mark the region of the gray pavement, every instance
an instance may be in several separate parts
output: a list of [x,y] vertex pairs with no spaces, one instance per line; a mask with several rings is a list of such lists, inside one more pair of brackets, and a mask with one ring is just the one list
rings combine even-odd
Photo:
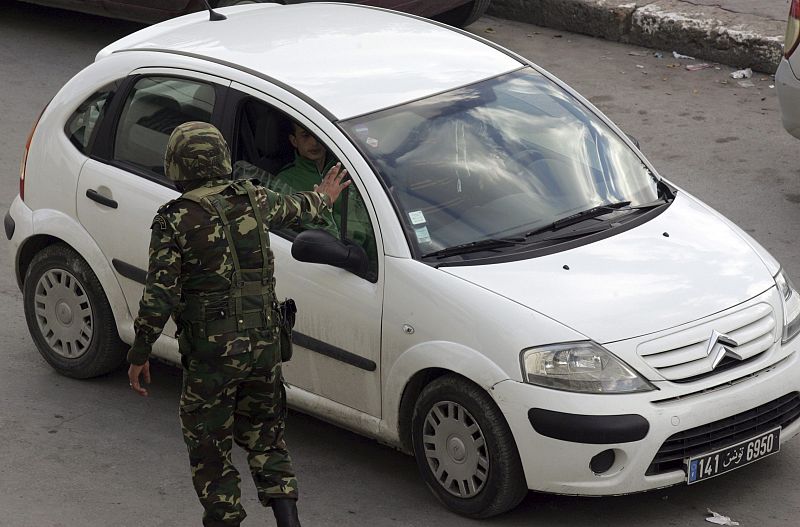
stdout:
[[490,15],[652,48],[680,53],[736,67],[750,67],[759,72],[774,73],[780,61],[790,0],[497,0],[493,0],[489,11]]

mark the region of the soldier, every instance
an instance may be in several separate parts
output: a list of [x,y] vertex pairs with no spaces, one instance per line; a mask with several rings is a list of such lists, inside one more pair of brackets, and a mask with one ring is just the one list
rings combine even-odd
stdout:
[[183,194],[160,208],[153,221],[146,284],[135,325],[135,340],[128,354],[130,387],[142,396],[148,395],[139,381],[150,382],[148,357],[169,316],[173,316],[179,329],[178,338],[184,373],[179,413],[185,442],[188,448],[194,486],[204,509],[203,526],[238,526],[246,514],[240,503],[240,477],[230,458],[233,440],[248,452],[248,463],[263,506],[271,506],[279,526],[299,526],[296,504],[298,493],[294,470],[284,442],[285,393],[282,381],[273,272],[273,255],[269,247],[268,227],[308,221],[329,210],[348,182],[342,182],[347,171],[334,166],[313,192],[302,192],[286,197],[245,180],[231,181],[230,151],[220,132],[210,124],[192,121],[178,126],[170,137],[165,156],[165,172]]

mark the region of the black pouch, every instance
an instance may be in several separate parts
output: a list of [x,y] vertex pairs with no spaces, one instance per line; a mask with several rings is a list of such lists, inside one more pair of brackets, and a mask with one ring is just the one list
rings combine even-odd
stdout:
[[291,359],[293,351],[292,346],[292,329],[295,323],[297,308],[293,299],[288,298],[278,304],[279,330],[278,340],[280,345],[281,361],[286,363]]

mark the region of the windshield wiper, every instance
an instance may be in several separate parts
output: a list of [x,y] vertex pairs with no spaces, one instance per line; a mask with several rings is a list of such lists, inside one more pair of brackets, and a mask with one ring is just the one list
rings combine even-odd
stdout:
[[524,238],[490,238],[457,245],[428,253],[422,255],[423,258],[433,257],[442,258],[457,255],[483,251],[510,247],[524,242]]
[[[560,219],[544,226],[525,233],[523,237],[495,238],[484,239],[457,245],[421,255],[424,258],[434,257],[443,258],[457,255],[504,248],[524,244],[532,236],[545,232],[555,232],[569,226],[619,210],[642,211],[662,206],[669,203],[669,199],[662,198],[651,202],[632,206],[630,201],[623,201],[596,206]],[[569,238],[583,236],[605,230],[612,225],[601,226],[597,224],[591,226],[574,230],[562,236],[547,237],[547,239]]]
[[668,204],[671,200],[665,197],[653,201],[637,205],[633,205],[627,208],[631,210],[644,210],[659,207]]
[[619,202],[601,205],[585,210],[557,220],[552,223],[525,233],[525,239],[543,232],[556,231],[592,218],[604,215],[614,211],[628,207],[631,203],[629,200]]

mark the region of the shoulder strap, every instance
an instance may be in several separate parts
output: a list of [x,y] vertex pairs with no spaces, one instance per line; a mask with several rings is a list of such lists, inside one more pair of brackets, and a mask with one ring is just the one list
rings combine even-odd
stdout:
[[199,187],[190,191],[183,193],[180,197],[194,202],[199,203],[205,198],[221,192],[231,185],[229,183],[224,183],[226,184],[210,187]]
[[230,228],[230,222],[225,212],[225,205],[223,199],[216,194],[212,194],[205,197],[213,207],[222,222],[224,234],[230,251],[235,273],[238,273],[241,269],[236,248],[233,242],[233,238]]
[[255,195],[256,191],[255,187],[250,181],[246,181],[241,184],[246,191],[256,220],[260,247],[262,258],[262,281],[269,279],[267,266],[269,261],[268,252],[269,242],[263,220],[262,212]]

